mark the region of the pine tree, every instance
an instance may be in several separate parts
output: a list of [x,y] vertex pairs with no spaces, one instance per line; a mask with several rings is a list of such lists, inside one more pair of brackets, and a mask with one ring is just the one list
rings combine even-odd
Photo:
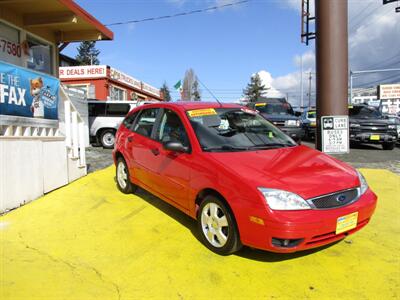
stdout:
[[94,41],[84,41],[82,42],[81,42],[77,49],[78,53],[75,59],[79,62],[80,65],[99,65],[100,61],[99,62],[98,56],[100,52],[95,46],[96,42]]
[[166,82],[164,82],[161,88],[160,89],[160,90],[162,93],[164,97],[164,101],[168,101],[167,102],[171,101],[171,97],[169,88]]
[[249,102],[256,102],[263,94],[267,89],[263,83],[262,85],[261,79],[258,73],[257,73],[251,77],[250,82],[247,86],[243,91],[244,95],[248,97]]

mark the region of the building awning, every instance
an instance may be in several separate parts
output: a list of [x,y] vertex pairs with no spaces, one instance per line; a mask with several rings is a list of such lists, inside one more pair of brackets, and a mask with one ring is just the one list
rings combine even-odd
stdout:
[[113,32],[108,29],[95,18],[72,0],[0,0],[0,6],[10,10],[23,17],[23,26],[26,28],[34,28],[36,29],[45,28],[54,32],[58,43],[74,42],[86,40],[113,40]]

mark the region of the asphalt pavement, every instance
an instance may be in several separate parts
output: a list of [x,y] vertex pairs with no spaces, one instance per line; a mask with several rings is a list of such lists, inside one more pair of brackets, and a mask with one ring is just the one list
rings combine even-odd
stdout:
[[[400,148],[399,146],[392,150],[382,150],[381,145],[360,145],[356,147],[352,147],[350,153],[339,155],[333,155],[337,158],[348,163],[357,168],[386,169],[400,175]],[[87,156],[88,172],[89,173],[102,169],[112,164],[112,150],[104,149],[101,147],[89,147],[86,152]],[[314,144],[309,142],[303,142],[304,145],[314,148]]]

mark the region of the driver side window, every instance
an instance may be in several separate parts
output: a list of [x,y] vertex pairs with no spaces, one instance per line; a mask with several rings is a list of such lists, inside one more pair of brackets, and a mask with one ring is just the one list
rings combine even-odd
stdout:
[[165,110],[162,116],[160,124],[156,135],[156,139],[162,143],[169,142],[180,142],[184,146],[188,147],[190,143],[183,124],[178,115],[174,112],[170,110]]

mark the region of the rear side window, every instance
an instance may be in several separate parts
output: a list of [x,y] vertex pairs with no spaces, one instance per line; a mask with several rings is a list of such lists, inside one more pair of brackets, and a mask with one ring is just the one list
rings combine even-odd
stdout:
[[123,121],[124,122],[122,122],[125,127],[131,130],[132,128],[132,126],[138,114],[137,112],[135,113],[134,113],[126,117]]
[[107,104],[106,111],[107,116],[116,116],[121,117],[126,116],[126,115],[130,110],[130,105],[128,104]]
[[98,102],[100,103],[89,103],[88,105],[88,109],[89,117],[105,116],[105,112],[106,104],[104,103]]
[[141,135],[145,136],[150,137],[154,126],[159,109],[157,108],[153,108],[151,109],[144,109],[142,110],[134,127],[133,131]]

